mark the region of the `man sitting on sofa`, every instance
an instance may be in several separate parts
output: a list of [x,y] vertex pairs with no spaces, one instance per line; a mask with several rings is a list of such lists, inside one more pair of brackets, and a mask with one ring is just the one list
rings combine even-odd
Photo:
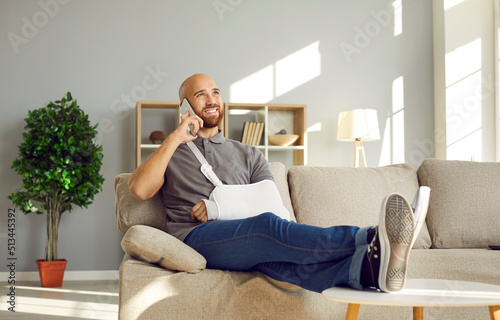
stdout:
[[[273,178],[268,164],[260,151],[254,147],[224,138],[218,127],[224,113],[220,91],[213,80],[207,75],[195,74],[184,81],[179,90],[180,100],[187,99],[196,114],[185,113],[178,128],[169,135],[155,153],[133,172],[129,184],[130,191],[138,200],[148,200],[161,189],[167,215],[167,226],[170,233],[196,250],[206,258],[207,268],[238,271],[257,270],[275,279],[291,283],[316,292],[335,286],[349,286],[356,289],[376,288],[386,292],[394,292],[403,289],[406,276],[406,268],[414,232],[414,214],[408,202],[399,194],[391,194],[384,199],[377,227],[336,226],[323,228],[291,222],[268,212],[254,217],[232,220],[208,220],[206,201],[214,187],[200,172],[200,164],[185,142],[192,141],[207,159],[222,182],[226,184],[249,184]],[[194,136],[188,133],[188,126],[193,126]]]

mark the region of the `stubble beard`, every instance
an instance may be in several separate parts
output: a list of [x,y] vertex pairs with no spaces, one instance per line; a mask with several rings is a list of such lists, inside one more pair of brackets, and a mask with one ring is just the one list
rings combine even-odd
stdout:
[[202,110],[201,116],[199,113],[198,115],[203,121],[203,127],[206,128],[211,128],[218,127],[220,123],[222,120],[224,113],[223,109],[219,106],[217,106],[218,110],[218,115],[216,116],[206,116],[203,112],[206,109]]

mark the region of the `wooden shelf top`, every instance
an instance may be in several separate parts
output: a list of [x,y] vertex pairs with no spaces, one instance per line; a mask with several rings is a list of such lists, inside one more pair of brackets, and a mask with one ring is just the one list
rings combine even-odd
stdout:
[[143,108],[162,108],[169,107],[176,108],[179,106],[180,102],[178,101],[138,101],[137,105],[140,105],[142,109]]

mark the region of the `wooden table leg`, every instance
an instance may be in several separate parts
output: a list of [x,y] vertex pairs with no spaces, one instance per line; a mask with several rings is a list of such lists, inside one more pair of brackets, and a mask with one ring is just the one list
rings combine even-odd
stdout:
[[357,304],[349,303],[348,306],[347,313],[345,319],[348,320],[356,320],[358,316],[360,305],[361,304]]
[[418,306],[414,306],[413,309],[413,320],[423,320],[424,310],[423,312],[423,307]]
[[489,306],[491,320],[500,320],[500,306]]

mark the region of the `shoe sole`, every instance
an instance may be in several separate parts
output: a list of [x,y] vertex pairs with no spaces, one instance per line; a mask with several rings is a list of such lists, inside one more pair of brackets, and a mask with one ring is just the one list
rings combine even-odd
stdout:
[[390,194],[383,203],[379,224],[379,230],[380,252],[381,256],[378,283],[381,290],[385,292],[393,292],[400,291],[404,286],[406,278],[406,271],[409,254],[411,250],[411,246],[414,233],[414,219],[413,212],[409,203],[399,194]]
[[418,191],[415,199],[415,203],[414,207],[415,209],[414,213],[415,225],[415,229],[411,247],[413,248],[413,246],[419,234],[425,220],[427,213],[429,204],[430,194],[431,189],[426,186],[421,186]]

